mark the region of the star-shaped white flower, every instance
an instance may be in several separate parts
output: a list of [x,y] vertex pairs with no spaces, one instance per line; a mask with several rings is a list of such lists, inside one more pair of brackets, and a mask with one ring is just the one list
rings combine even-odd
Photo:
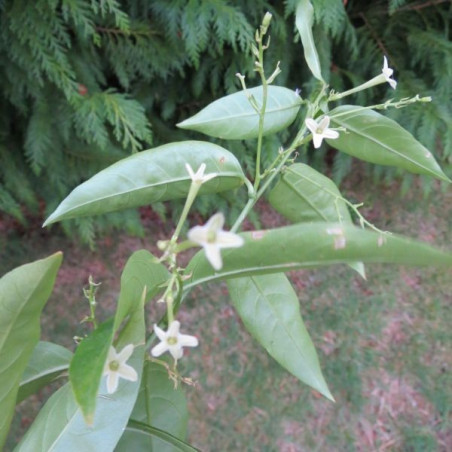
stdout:
[[394,71],[392,70],[394,69],[389,68],[388,63],[386,56],[384,56],[384,66],[383,64],[382,72],[386,80],[394,90],[395,88],[396,90],[397,82],[393,79],[391,77]]
[[151,353],[153,356],[157,357],[168,351],[176,361],[183,356],[183,347],[196,347],[198,344],[198,339],[194,336],[182,334],[179,333],[180,325],[180,321],[172,321],[165,333],[158,325],[154,324],[154,331],[161,342],[152,348]]
[[313,143],[315,148],[319,148],[321,145],[324,138],[335,139],[339,137],[339,133],[336,131],[328,128],[330,121],[329,116],[324,116],[322,120],[318,123],[314,119],[310,118],[306,118],[305,122],[307,127],[311,132],[313,136]]
[[107,390],[110,395],[117,390],[119,378],[123,378],[130,381],[137,381],[138,377],[137,373],[133,367],[126,364],[126,361],[129,359],[133,352],[134,346],[133,344],[129,344],[123,348],[121,352],[117,353],[114,347],[110,345],[108,356],[104,368],[104,376],[107,375]]
[[206,168],[206,164],[204,163],[203,162],[195,174],[190,164],[186,163],[186,168],[194,184],[201,185],[206,182],[212,179],[218,175],[218,173],[212,173],[204,175],[204,172]]
[[196,226],[189,230],[188,235],[189,240],[203,246],[205,254],[210,263],[215,270],[220,270],[222,267],[222,259],[220,250],[223,248],[234,248],[242,246],[244,242],[243,238],[234,233],[225,231],[222,228],[225,221],[224,215],[220,212],[211,217],[205,225],[201,226]]

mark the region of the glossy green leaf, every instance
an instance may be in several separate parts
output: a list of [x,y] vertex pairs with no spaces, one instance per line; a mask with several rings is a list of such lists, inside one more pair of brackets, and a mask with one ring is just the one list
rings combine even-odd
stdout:
[[312,28],[314,17],[314,10],[309,0],[300,0],[296,10],[296,26],[300,35],[304,51],[304,56],[307,64],[315,78],[321,81],[323,81],[319,59],[312,32]]
[[125,318],[137,309],[140,304],[144,288],[146,287],[145,299],[156,294],[160,285],[168,279],[168,272],[162,264],[158,263],[155,257],[149,252],[145,250],[138,250],[128,260],[121,276],[121,289],[115,318],[103,324],[89,336],[82,341],[76,351],[70,367],[70,378],[76,399],[86,417],[87,422],[91,422],[97,401],[98,390],[102,376],[103,368],[114,333],[118,330]]
[[69,350],[57,344],[40,341],[34,349],[21,379],[16,401],[18,403],[56,379],[64,372],[68,370],[71,359],[73,355]]
[[44,226],[66,219],[84,216],[101,214],[150,204],[159,201],[183,198],[188,194],[191,180],[185,166],[188,162],[195,172],[202,163],[206,164],[205,174],[217,172],[218,176],[203,184],[199,194],[214,193],[234,189],[244,182],[245,177],[239,163],[233,154],[218,145],[200,141],[185,141],[169,144],[135,154],[116,163],[96,174],[92,178],[75,188],[61,203],[45,222]]
[[14,411],[19,385],[24,371],[40,336],[40,314],[51,293],[57,273],[62,261],[62,253],[57,253],[49,257],[21,266],[4,275],[0,280],[0,404],[1,408],[0,425],[0,450],[3,446]]
[[335,223],[303,223],[270,230],[248,232],[240,234],[245,240],[245,245],[239,248],[222,250],[223,268],[216,272],[205,258],[204,251],[197,253],[187,266],[186,273],[191,276],[185,285],[185,291],[196,285],[220,279],[283,272],[300,268],[312,268],[341,263],[352,263],[358,261],[366,263],[392,263],[413,266],[452,266],[452,253],[444,252],[423,243],[395,235],[381,234],[350,225],[343,225]]
[[[258,137],[259,129],[259,115],[249,102],[244,90],[239,92],[226,96],[211,103],[197,114],[178,124],[180,128],[198,131],[210,136],[226,139],[246,139]],[[269,85],[264,123],[264,135],[275,133],[287,127],[295,120],[301,104],[301,98],[293,91],[283,87]],[[248,90],[249,95],[253,96],[258,105],[262,105],[263,97],[263,87],[259,86]]]
[[[169,378],[167,370],[161,365],[147,361],[144,367],[140,390],[137,401],[131,416],[131,420],[139,422],[150,427],[157,428],[175,437],[179,440],[185,440],[187,431],[188,417],[187,404],[183,390],[180,384],[176,390],[173,383]],[[154,435],[140,434],[126,430],[117,447],[115,452],[133,450],[153,450],[161,452],[172,452],[172,445]]]
[[285,275],[281,273],[270,275],[245,277],[228,280],[228,288],[234,305],[248,331],[267,351],[277,362],[303,382],[317,390],[327,398],[334,401],[322,374],[317,354],[311,339],[302,319],[298,299],[290,283]]
[[[135,347],[134,351],[127,363],[137,371],[138,381],[134,382],[120,379],[117,391],[111,395],[107,393],[105,377],[101,382],[97,398],[97,402],[92,425],[87,425],[69,384],[62,387],[49,399],[38,415],[35,421],[18,446],[17,451],[41,452],[56,451],[68,452],[91,451],[112,451],[120,438],[126,426],[136,401],[139,390],[145,351],[144,342],[145,334],[144,311],[144,296],[140,303],[136,303],[130,313],[130,318],[118,338],[117,350],[121,350],[127,344],[142,344]],[[106,361],[99,357],[102,364]]]
[[345,105],[336,108],[329,113],[332,127],[344,127],[347,132],[341,132],[339,138],[332,140],[327,140],[331,146],[343,152],[368,162],[401,168],[413,173],[429,175],[450,182],[449,178],[445,175],[431,153],[407,131],[394,121],[372,110],[366,110],[359,106]]
[[[304,222],[339,222],[351,225],[352,220],[348,209],[338,188],[332,180],[305,164],[297,163],[288,167],[279,181],[269,194],[269,201],[273,208],[293,223]],[[364,267],[362,263],[349,264],[365,278]]]
[[[124,442],[121,442],[115,450],[115,452],[128,452],[132,450],[137,451],[145,450],[159,452],[162,450],[166,450],[176,452],[201,452],[199,450],[164,431],[136,421],[130,421],[124,433]],[[148,448],[146,449],[140,448],[140,446],[156,440],[158,440],[164,449],[157,448],[155,449]]]

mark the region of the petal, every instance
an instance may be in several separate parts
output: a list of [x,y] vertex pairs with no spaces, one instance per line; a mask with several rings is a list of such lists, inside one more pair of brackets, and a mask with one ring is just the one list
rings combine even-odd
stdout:
[[315,148],[319,148],[321,146],[323,139],[323,135],[321,134],[313,134],[313,143]]
[[169,337],[176,337],[179,335],[180,323],[179,321],[175,320],[170,324],[166,334],[168,338]]
[[388,82],[393,89],[396,89],[397,83],[396,81],[392,79],[388,79]]
[[212,173],[204,175],[202,179],[202,183],[204,183],[218,176],[218,173]]
[[206,164],[204,163],[202,163],[198,169],[195,175],[195,177],[196,179],[201,180],[203,178],[205,169],[206,169]]
[[138,377],[137,373],[133,367],[129,365],[123,364],[118,370],[118,375],[122,378],[131,381],[137,381]]
[[121,363],[124,363],[128,360],[132,354],[134,349],[134,345],[132,344],[127,344],[129,345],[125,346],[117,356],[117,360]]
[[324,116],[320,122],[318,127],[322,132],[323,133],[328,127],[330,123],[330,119],[329,116]]
[[386,56],[384,56],[383,72],[385,72],[386,69],[388,69],[388,62]]
[[161,355],[166,352],[169,348],[168,343],[167,345],[166,341],[163,341],[161,342],[152,348],[151,352],[152,356],[157,357]]
[[159,339],[161,340],[159,341],[165,341],[167,336],[166,332],[161,329],[158,325],[154,324],[154,331]]
[[212,216],[204,226],[207,230],[211,230],[218,231],[222,229],[225,221],[225,218],[222,212],[219,212]]
[[244,239],[240,236],[234,233],[225,231],[219,231],[217,234],[217,239],[216,243],[217,247],[222,248],[233,248],[242,246],[244,243]]
[[325,129],[327,130],[324,130],[323,135],[324,138],[335,139],[339,137],[339,133],[337,131],[329,129]]
[[305,123],[308,128],[313,134],[316,133],[318,126],[317,122],[314,119],[310,118],[306,118],[305,121]]
[[194,347],[198,346],[199,342],[197,338],[194,336],[182,334],[181,333],[178,337],[178,343],[183,347]]
[[107,382],[106,380],[107,388],[107,392],[110,394],[114,393],[117,390],[119,378],[117,372],[111,371],[107,376]]
[[186,163],[185,165],[187,172],[188,172],[191,179],[194,180],[195,176],[195,175],[192,168],[191,168],[190,164]]
[[196,226],[192,228],[188,231],[187,236],[189,240],[202,246],[206,243],[207,243],[207,235],[208,229],[205,224],[205,226]]
[[176,360],[180,359],[183,355],[183,350],[182,346],[178,343],[169,347],[169,351],[172,356]]
[[204,249],[206,257],[212,266],[215,270],[220,270],[222,267],[222,260],[221,255],[220,248],[216,243],[212,244],[205,243],[207,244],[204,245]]
[[109,349],[107,360],[107,362],[112,361],[117,359],[118,355],[115,348],[112,346],[110,346]]

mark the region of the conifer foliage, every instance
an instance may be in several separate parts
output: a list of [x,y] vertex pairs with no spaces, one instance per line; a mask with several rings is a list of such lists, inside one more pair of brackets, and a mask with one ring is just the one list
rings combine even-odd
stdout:
[[[174,125],[216,98],[240,89],[235,73],[242,72],[252,85],[254,74],[248,57],[254,29],[263,13],[268,10],[274,15],[273,38],[268,63],[270,68],[284,54],[278,84],[305,89],[313,83],[300,55],[292,20],[297,1],[232,0],[4,0],[0,5],[0,211],[25,223],[25,212],[39,213],[42,204],[48,214],[71,189],[100,169],[127,155],[161,143],[187,138],[186,132],[176,131]],[[403,0],[381,0],[373,2],[333,0],[312,0],[316,16],[315,36],[326,78],[339,88],[352,86],[381,71],[382,55],[387,55],[399,81],[398,97],[415,93],[432,96],[435,101],[427,110],[412,108],[403,126],[415,131],[421,142],[434,149],[440,146],[446,170],[452,159],[451,105],[446,100],[451,99],[452,51],[450,36],[452,9],[450,2],[411,2]],[[137,212],[126,214],[111,215],[98,225],[120,226],[138,234]],[[65,226],[67,232],[77,231],[88,242],[95,232],[88,218]],[[350,169],[350,158],[342,157],[335,161],[336,179],[342,179]],[[228,146],[244,163],[254,161],[244,151],[248,149],[246,141]],[[278,144],[274,139],[266,144],[269,153],[277,152]]]

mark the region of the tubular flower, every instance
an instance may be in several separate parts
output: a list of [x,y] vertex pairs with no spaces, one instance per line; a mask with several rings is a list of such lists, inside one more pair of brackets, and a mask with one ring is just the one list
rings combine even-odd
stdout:
[[223,248],[234,248],[242,246],[244,242],[243,238],[234,233],[225,231],[222,229],[225,219],[223,213],[217,213],[209,219],[205,225],[201,226],[196,226],[189,230],[188,235],[189,240],[198,244],[203,247],[207,259],[215,270],[220,270],[222,267],[222,259],[220,250]]
[[176,361],[183,356],[183,347],[196,347],[198,344],[198,339],[194,336],[181,334],[179,333],[180,325],[180,321],[172,321],[166,332],[155,324],[154,327],[154,331],[161,342],[152,348],[151,352],[152,356],[158,357],[168,350]]
[[109,394],[114,393],[117,389],[120,377],[130,381],[137,381],[138,376],[137,373],[133,367],[126,364],[126,362],[132,354],[134,348],[133,344],[129,344],[123,348],[121,352],[117,353],[114,347],[110,346],[108,355],[103,374],[107,376],[107,390]]
[[391,77],[394,71],[390,68],[388,66],[388,62],[386,56],[384,56],[384,66],[383,64],[382,72],[386,80],[390,85],[393,89],[396,89],[397,84],[396,80],[392,79]]
[[206,182],[212,179],[218,175],[217,173],[213,173],[204,175],[204,172],[206,168],[206,164],[202,163],[196,173],[195,174],[190,164],[186,163],[186,168],[194,184],[201,185]]
[[336,131],[328,128],[330,121],[329,116],[324,116],[319,123],[311,118],[306,118],[305,122],[307,127],[311,132],[313,136],[313,143],[315,148],[319,148],[321,145],[324,138],[335,139],[339,137],[339,133]]

